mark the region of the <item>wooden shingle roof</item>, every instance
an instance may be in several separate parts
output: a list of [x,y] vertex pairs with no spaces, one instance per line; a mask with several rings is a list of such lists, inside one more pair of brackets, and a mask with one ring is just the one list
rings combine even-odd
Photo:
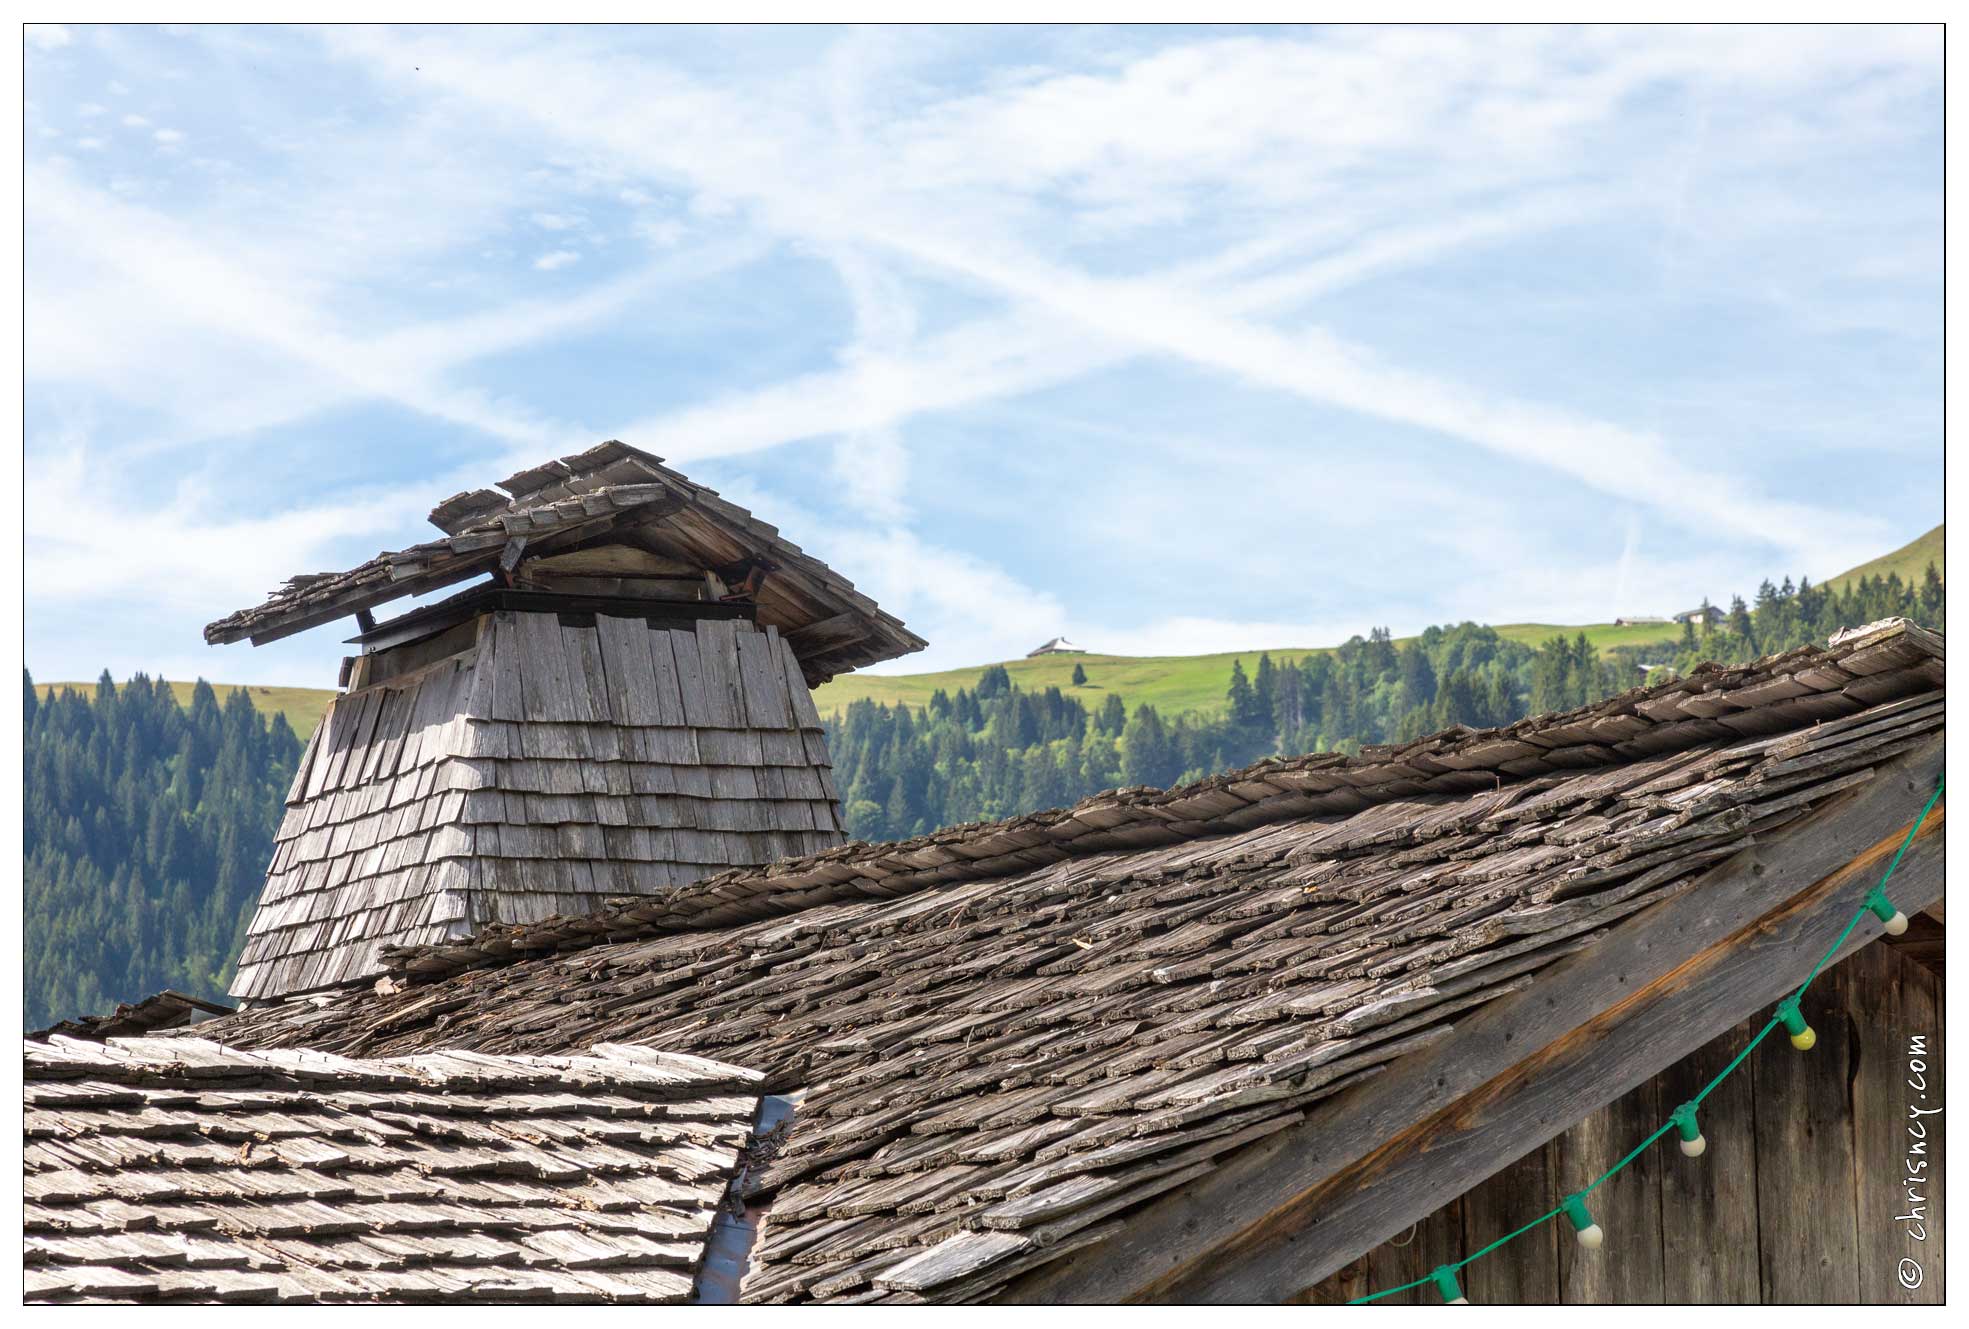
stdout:
[[503,1055],[549,1051],[601,1037],[738,1062],[804,1098],[769,1165],[746,1176],[745,1197],[767,1213],[743,1292],[748,1300],[977,1300],[1063,1266],[1068,1253],[1121,1238],[1146,1209],[1287,1132],[1322,1129],[1329,1100],[1436,1054],[1462,1020],[1584,963],[1642,911],[1702,895],[1750,846],[1781,846],[1906,764],[1938,762],[1943,716],[1941,638],[1897,621],[1738,669],[1703,669],[1676,683],[1492,732],[1458,732],[1355,757],[1272,762],[1173,791],[1126,790],[1062,811],[885,846],[855,845],[767,868],[725,873],[656,900],[397,953],[403,990],[320,995],[214,1021],[230,1041],[378,1056],[439,1043]]
[[509,1301],[673,1302],[687,1298],[716,1213],[757,1108],[759,1075],[721,1062],[605,1044],[578,1055],[495,1057],[449,1050],[375,1061],[296,1051],[245,1051],[196,1038],[135,1038],[86,1043],[59,1037],[25,1044],[25,1294],[28,1301],[498,1302]]
[[924,642],[828,566],[781,536],[777,528],[661,463],[661,459],[614,440],[583,452],[522,471],[492,488],[454,495],[429,514],[444,537],[380,555],[344,572],[298,575],[260,604],[207,625],[204,637],[214,645],[248,639],[261,645],[405,596],[428,592],[494,571],[508,552],[618,532],[645,547],[709,570],[751,565],[767,570],[756,592],[759,622],[785,633],[813,686],[840,672],[923,649]]
[[1026,870],[1075,857],[1116,850],[1147,849],[1282,821],[1348,813],[1393,800],[1494,790],[1518,780],[1618,765],[1706,743],[1783,733],[1854,714],[1876,703],[1942,688],[1944,648],[1941,636],[1899,618],[1845,632],[1828,647],[1807,646],[1741,666],[1701,665],[1680,680],[1626,692],[1570,711],[1541,714],[1498,729],[1454,728],[1401,745],[1269,760],[1171,789],[1121,788],[1092,796],[1070,807],[951,827],[898,843],[855,843],[759,867],[735,868],[592,917],[552,918],[520,927],[488,927],[474,937],[435,947],[386,947],[388,962],[415,975],[432,976],[520,955],[578,946],[600,936],[646,935],[784,916],[818,905],[892,896]]

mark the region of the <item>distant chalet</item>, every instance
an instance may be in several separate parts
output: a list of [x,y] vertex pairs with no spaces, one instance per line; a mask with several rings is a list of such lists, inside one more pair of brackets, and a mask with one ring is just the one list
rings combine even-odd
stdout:
[[1062,637],[1056,637],[1027,653],[1027,659],[1052,654],[1085,654],[1085,648],[1077,645]]
[[[808,854],[843,841],[837,793],[810,688],[842,671],[918,650],[925,644],[840,576],[751,514],[624,443],[612,442],[442,502],[430,515],[444,538],[378,556],[347,572],[293,578],[266,602],[208,626],[208,641],[265,643],[354,614],[361,654],[343,663],[344,694],[324,717],[301,761],[231,993],[259,1001],[381,975],[381,946],[444,943],[486,927],[591,912],[616,897],[656,895],[723,869]],[[379,624],[369,612],[386,601],[477,578],[469,589]]]

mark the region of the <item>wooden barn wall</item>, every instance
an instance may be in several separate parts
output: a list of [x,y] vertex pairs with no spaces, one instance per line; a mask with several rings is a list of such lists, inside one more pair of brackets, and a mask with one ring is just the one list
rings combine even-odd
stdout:
[[[1927,1117],[1926,1240],[1915,1241],[1906,1222],[1910,1107],[1947,1106],[1941,1077],[1943,1003],[1941,977],[1894,946],[1875,943],[1818,979],[1804,1004],[1819,1041],[1810,1053],[1797,1053],[1778,1030],[1705,1101],[1700,1121],[1709,1147],[1699,1159],[1684,1158],[1669,1136],[1597,1191],[1588,1204],[1607,1236],[1600,1252],[1584,1251],[1563,1219],[1553,1221],[1460,1271],[1465,1296],[1478,1303],[1852,1303],[1939,1304],[1944,1300],[1941,1195],[1946,1112]],[[1720,1071],[1762,1026],[1763,1017],[1745,1023],[1531,1153],[1310,1290],[1302,1300],[1330,1305],[1423,1276],[1513,1230],[1604,1172]],[[1911,1039],[1927,1040],[1925,1100],[1908,1082]],[[1429,1286],[1385,1299],[1385,1304],[1433,1304],[1439,1295]],[[1904,1256],[1920,1265],[1920,1287],[1901,1285]]]

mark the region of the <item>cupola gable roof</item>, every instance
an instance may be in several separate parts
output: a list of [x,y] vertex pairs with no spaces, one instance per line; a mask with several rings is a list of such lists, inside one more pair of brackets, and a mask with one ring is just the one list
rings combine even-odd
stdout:
[[632,586],[643,594],[669,587],[752,609],[759,626],[779,629],[812,686],[842,672],[920,650],[926,644],[841,575],[782,536],[775,526],[661,463],[661,459],[616,440],[520,472],[490,488],[456,494],[434,508],[429,517],[443,537],[380,554],[347,571],[293,576],[264,602],[207,625],[204,636],[212,645],[248,640],[261,645],[407,597],[487,576],[511,586],[534,577],[609,591]]

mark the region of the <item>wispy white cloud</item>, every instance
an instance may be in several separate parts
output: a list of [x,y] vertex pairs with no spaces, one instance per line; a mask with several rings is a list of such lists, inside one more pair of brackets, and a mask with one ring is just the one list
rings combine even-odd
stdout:
[[[620,426],[625,437],[660,438],[682,458],[729,455],[816,437],[865,433],[903,425],[915,417],[1023,395],[1112,369],[1142,355],[1143,347],[1131,338],[1111,338],[1051,316],[1043,309],[1025,306],[1015,312],[977,318],[949,329],[876,347],[863,345],[837,369],[819,371]],[[1244,316],[1268,315],[1345,290],[1356,283],[1486,243],[1519,238],[1610,210],[1620,196],[1562,195],[1540,198],[1448,222],[1390,229],[1281,270],[1275,266],[1311,241],[1334,238],[1325,229],[1294,226],[1287,234],[1156,274],[1157,283],[1192,299],[1214,284],[1224,307]],[[1262,277],[1248,274],[1269,264],[1275,269]]]
[[908,456],[897,424],[907,413],[909,386],[895,371],[895,354],[906,349],[916,335],[916,313],[904,283],[854,249],[840,249],[829,255],[847,290],[855,318],[855,340],[841,353],[843,362],[859,369],[852,377],[865,417],[891,422],[844,431],[833,446],[833,468],[851,503],[874,521],[893,522],[907,517]]
[[[1029,33],[1012,54],[929,30],[815,32],[807,48],[644,42],[617,31],[340,28],[309,34],[200,30],[172,40],[169,62],[216,61],[235,91],[275,70],[311,85],[239,97],[238,133],[195,105],[196,77],[153,96],[157,52],[135,34],[91,35],[92,65],[41,101],[81,109],[48,125],[80,133],[105,86],[162,148],[193,124],[198,153],[102,154],[100,136],[29,166],[29,384],[126,404],[151,424],[115,444],[131,460],[210,438],[237,446],[313,414],[382,402],[451,431],[487,470],[614,433],[687,464],[802,475],[825,491],[802,538],[953,652],[996,654],[1063,629],[1116,641],[1233,642],[1244,632],[1330,632],[1369,612],[1560,614],[1724,569],[1856,562],[1890,537],[1874,503],[1799,484],[1749,432],[1796,442],[1819,420],[1895,421],[1891,446],[1919,451],[1922,402],[1849,355],[1838,390],[1791,392],[1770,366],[1753,382],[1735,366],[1614,365],[1649,319],[1662,347],[1734,319],[1747,345],[1884,337],[1928,355],[1909,294],[1939,289],[1938,202],[1908,138],[1937,95],[1938,42],[1921,29],[1359,29],[1120,35],[1092,60],[1085,34]],[[1163,618],[1139,578],[1092,588],[1055,579],[1061,550],[1098,532],[1122,566],[1153,566],[1176,532],[1210,570],[1259,526],[1342,597],[1334,605],[1226,606]],[[1116,458],[1150,453],[1138,491],[1105,472],[1083,514],[1049,493],[993,528],[951,520],[969,501],[1053,461],[1045,428],[1006,433],[1003,462],[951,459],[952,437],[1012,419],[1009,402],[1068,427],[1117,416]],[[1130,445],[1153,389],[1172,379],[1221,417],[1264,409],[1268,436],[1231,490],[1186,479],[1173,443]],[[1362,535],[1394,492],[1422,550],[1355,571],[1305,527],[1308,494]],[[1628,540],[1584,557],[1536,520],[1539,493]],[[1462,493],[1367,474],[1389,444],[1456,469]],[[1813,171],[1856,171],[1881,155],[1901,174],[1849,207]],[[1594,353],[1603,318],[1625,318],[1624,341]],[[759,510],[778,521],[791,483],[769,486]]]
[[[1775,65],[1755,71],[1744,42],[1652,41],[1643,36],[1607,49],[1603,67],[1563,75],[1549,57],[1557,35],[1542,33],[1491,42],[1510,62],[1501,78],[1450,35],[1366,36],[1331,47],[1240,41],[1184,48],[1131,65],[1116,75],[1040,79],[1011,97],[992,96],[903,121],[882,148],[899,152],[904,171],[870,175],[859,139],[842,144],[791,129],[773,107],[742,117],[724,94],[679,75],[570,67],[571,56],[517,49],[449,51],[438,78],[449,90],[531,118],[583,150],[611,154],[625,168],[685,181],[703,197],[747,202],[768,225],[833,248],[873,246],[1122,344],[1183,359],[1266,387],[1418,428],[1544,467],[1620,500],[1648,503],[1669,519],[1705,523],[1793,552],[1829,541],[1847,550],[1881,538],[1881,524],[1814,504],[1772,501],[1646,432],[1396,365],[1324,328],[1288,330],[1255,322],[1213,296],[1142,277],[1102,278],[1042,257],[964,209],[930,213],[922,198],[939,187],[1029,188],[1052,182],[1109,199],[1219,184],[1266,204],[1312,201],[1357,169],[1377,188],[1380,160],[1416,150],[1429,134],[1451,129],[1451,152],[1478,136],[1488,145],[1486,185],[1550,173],[1554,155],[1648,86],[1718,70],[1769,83],[1795,81],[1856,56],[1825,37],[1782,42]],[[894,420],[912,394],[855,365],[830,384],[864,420]],[[711,151],[691,136],[663,132],[667,121],[722,110],[732,129]],[[394,66],[421,60],[424,40],[363,35],[364,55]],[[1321,163],[1281,197],[1268,164],[1291,147]],[[1889,37],[1860,52],[1886,61],[1929,57],[1923,44]],[[1320,101],[1285,120],[1272,111],[1309,88]],[[1522,79],[1559,77],[1548,96],[1527,98]],[[737,407],[756,419],[761,405],[789,397],[772,389]],[[1309,291],[1332,279],[1314,269],[1299,276]],[[1201,150],[1202,143],[1235,144],[1235,153]],[[1399,262],[1394,246],[1367,261]],[[1448,239],[1414,238],[1422,252]]]
[[25,40],[29,46],[39,50],[55,50],[70,45],[73,40],[72,34],[66,26],[59,24],[27,24],[24,30]]
[[214,619],[262,596],[290,572],[332,566],[334,550],[349,541],[403,528],[430,505],[428,493],[368,489],[331,502],[303,504],[254,515],[214,516],[211,492],[194,477],[164,495],[123,490],[84,431],[64,426],[29,457],[26,483],[35,500],[27,505],[25,582],[29,602],[93,600],[112,603],[163,601]]
[[[373,340],[336,329],[300,294],[290,273],[284,279],[277,254],[263,250],[245,263],[238,249],[221,255],[167,214],[103,195],[55,168],[29,169],[28,187],[35,204],[28,224],[34,270],[28,285],[28,318],[36,331],[27,355],[30,375],[126,383],[168,399],[199,433],[252,429],[271,405],[275,419],[356,395],[394,400],[507,440],[534,444],[572,436],[566,427],[527,417],[475,390],[435,382],[423,366],[376,350]],[[154,371],[191,368],[173,346],[192,328],[208,336],[207,359],[190,377],[158,381]],[[275,373],[241,394],[236,375],[242,353]]]
[[[32,269],[28,283],[30,375],[55,381],[92,384],[169,408],[179,423],[171,433],[127,448],[137,453],[264,428],[352,400],[379,399],[476,430],[509,447],[506,458],[591,443],[590,429],[547,417],[453,380],[458,367],[606,321],[663,287],[727,270],[758,252],[743,239],[670,256],[558,300],[517,299],[479,311],[382,330],[350,328],[317,307],[313,274],[288,262],[291,252],[235,235],[216,246],[207,230],[94,190],[64,170],[30,167]],[[256,363],[261,371],[242,380],[241,363]]]

